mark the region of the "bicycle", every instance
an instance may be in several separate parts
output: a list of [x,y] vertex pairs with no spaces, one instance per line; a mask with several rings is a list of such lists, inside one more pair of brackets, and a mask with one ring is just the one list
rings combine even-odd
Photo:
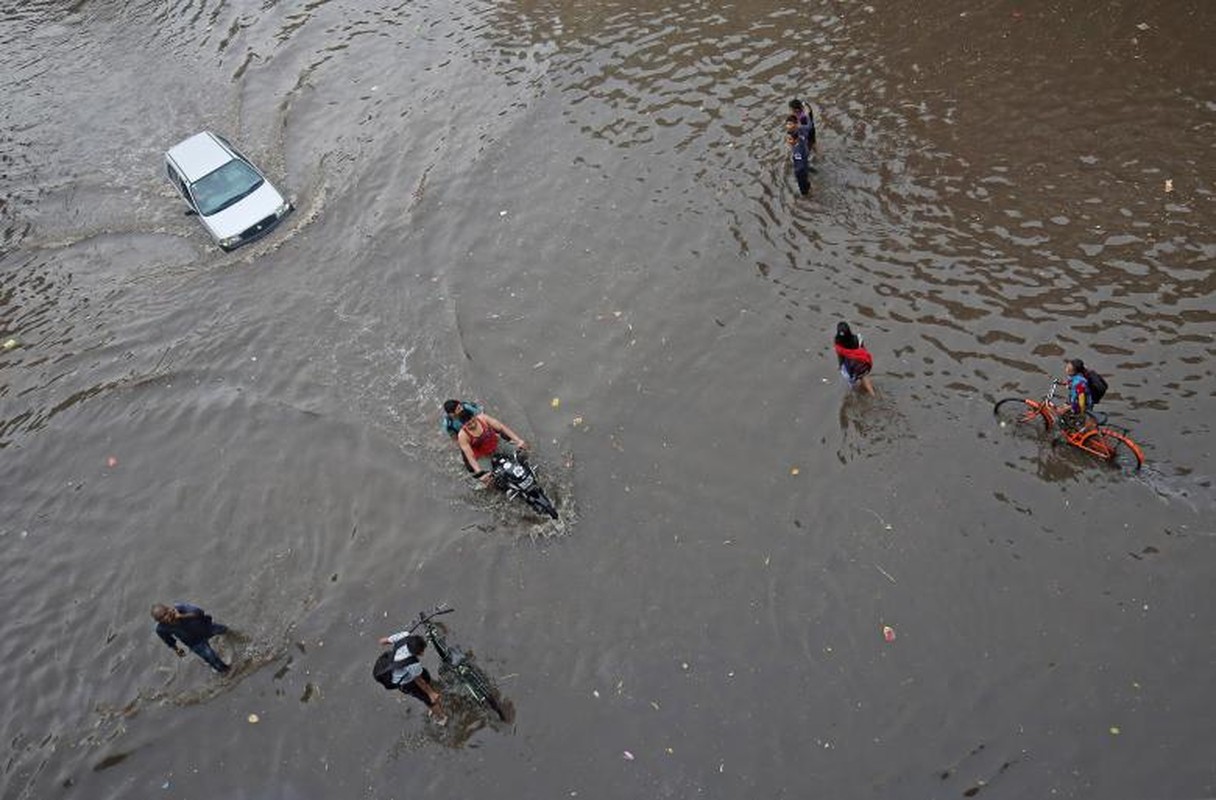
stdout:
[[433,648],[439,657],[442,665],[440,669],[441,674],[448,673],[454,676],[476,703],[495,712],[502,721],[507,722],[507,717],[498,700],[496,691],[490,681],[480,669],[470,662],[468,655],[463,651],[447,642],[441,629],[432,619],[456,610],[452,608],[437,607],[429,613],[421,611],[417,622],[409,629],[409,633],[416,631],[419,627],[423,628],[423,635]]
[[1067,443],[1125,471],[1136,471],[1141,467],[1144,457],[1141,448],[1126,434],[1126,430],[1107,424],[1105,414],[1101,419],[1087,410],[1082,426],[1069,428],[1061,424],[1060,416],[1066,409],[1055,405],[1054,400],[1058,384],[1053,380],[1050,390],[1041,400],[1013,397],[999,399],[994,405],[993,412],[1001,421],[1002,427],[1011,424],[1023,429],[1033,430],[1039,436],[1059,427]]

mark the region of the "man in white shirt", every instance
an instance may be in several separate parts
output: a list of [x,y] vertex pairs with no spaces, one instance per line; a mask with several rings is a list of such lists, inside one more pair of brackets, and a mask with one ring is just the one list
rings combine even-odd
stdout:
[[426,640],[422,636],[402,631],[378,640],[381,645],[394,647],[391,653],[382,654],[374,669],[374,677],[387,688],[395,688],[422,701],[428,708],[431,716],[441,725],[446,722],[446,714],[443,709],[441,695],[434,685],[430,673],[421,663],[420,658],[426,648]]

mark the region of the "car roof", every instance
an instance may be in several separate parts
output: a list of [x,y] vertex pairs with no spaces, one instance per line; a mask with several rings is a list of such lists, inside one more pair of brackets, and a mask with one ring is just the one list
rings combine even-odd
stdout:
[[194,182],[222,166],[233,159],[233,154],[210,131],[204,131],[190,137],[171,148],[165,155],[177,165],[188,181]]

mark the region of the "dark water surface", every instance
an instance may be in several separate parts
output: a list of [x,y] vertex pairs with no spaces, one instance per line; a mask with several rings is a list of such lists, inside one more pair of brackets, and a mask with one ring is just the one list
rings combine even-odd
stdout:
[[[4,798],[103,798],[1198,797],[1215,795],[1216,507],[1214,496],[1216,9],[1210,2],[680,4],[637,7],[609,2],[94,2],[10,2],[0,19],[0,341],[0,591],[7,620],[0,646]],[[449,620],[516,707],[514,724],[483,728],[466,708],[442,731],[369,680],[378,638],[441,599],[458,608]],[[296,200],[297,212],[272,236],[229,255],[214,249],[162,177],[162,151],[203,127],[229,134]],[[1144,445],[1149,465],[1134,479],[995,426],[993,398],[1042,391],[1064,356],[1082,356],[1111,378],[1105,408]],[[478,399],[530,439],[565,519],[555,528],[470,487],[437,425],[437,403],[454,394]],[[218,680],[193,656],[178,662],[151,633],[150,603],[197,601],[246,637],[219,643],[239,667]],[[797,197],[779,132],[786,99],[800,94],[815,103],[824,153],[810,198]],[[828,346],[837,319],[850,319],[875,351],[878,398],[846,397]]]

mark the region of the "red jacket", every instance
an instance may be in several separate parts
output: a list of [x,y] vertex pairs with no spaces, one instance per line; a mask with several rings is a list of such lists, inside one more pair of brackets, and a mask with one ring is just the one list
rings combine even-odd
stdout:
[[845,348],[841,345],[835,342],[834,347],[837,355],[845,363],[853,362],[862,364],[868,369],[872,369],[873,363],[873,356],[863,347],[852,349]]

